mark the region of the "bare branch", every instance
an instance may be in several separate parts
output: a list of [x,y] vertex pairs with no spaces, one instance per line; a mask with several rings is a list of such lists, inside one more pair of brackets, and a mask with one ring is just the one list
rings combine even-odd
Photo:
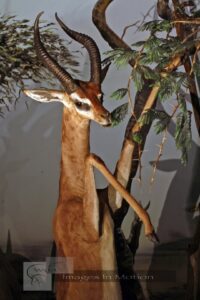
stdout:
[[160,145],[158,145],[159,149],[158,155],[154,163],[153,164],[153,170],[152,175],[150,181],[152,185],[154,183],[156,174],[157,166],[159,162],[161,157],[162,157],[165,143],[166,143],[167,137],[166,138],[167,134],[167,127],[164,131],[162,139]]
[[[98,0],[93,9],[92,16],[93,22],[98,29],[100,33],[104,39],[109,45],[112,49],[120,48],[128,50],[132,50],[108,25],[106,19],[106,10],[110,4],[114,0]],[[134,61],[131,61],[130,64],[134,66]]]
[[125,27],[121,36],[121,39],[123,39],[128,29],[137,25],[140,21],[139,20],[137,21],[132,24],[125,26]]
[[181,24],[185,24],[198,25],[199,27],[200,23],[200,18],[192,19],[194,18],[189,18],[187,19],[178,19],[171,22],[173,24],[179,23]]
[[134,109],[131,95],[131,87],[130,89],[131,81],[132,81],[131,76],[130,76],[128,80],[127,88],[128,90],[128,100],[131,111],[132,114],[136,121],[136,117],[134,113]]
[[[134,32],[137,32],[139,28],[143,25],[148,16],[150,16],[150,14],[152,10],[155,6],[154,4],[147,12],[147,13],[143,15],[143,19],[141,20],[139,20],[135,22],[134,23],[127,26],[125,26],[125,27],[122,34],[121,39],[123,39],[128,29],[132,27],[137,27],[137,30]],[[139,24],[139,25],[136,24],[140,23]]]

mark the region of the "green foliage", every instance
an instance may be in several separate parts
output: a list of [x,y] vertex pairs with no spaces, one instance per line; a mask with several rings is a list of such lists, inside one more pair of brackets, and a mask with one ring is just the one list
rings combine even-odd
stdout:
[[125,66],[129,63],[130,60],[135,59],[136,53],[138,53],[134,50],[127,50],[118,48],[110,51],[105,52],[105,53],[107,57],[107,61],[114,62],[114,63],[117,67],[118,68]]
[[132,135],[133,141],[137,143],[137,144],[141,144],[143,140],[142,134],[139,132],[137,132]]
[[156,115],[155,110],[151,109],[147,111],[141,115],[138,121],[140,126],[142,127],[142,126],[151,124],[156,118]]
[[168,32],[172,30],[172,26],[170,22],[171,21],[165,20],[152,20],[154,21],[150,21],[143,24],[140,29],[142,31],[150,31],[151,33],[160,32],[166,32],[164,31]]
[[[9,110],[9,104],[15,103],[18,99],[20,95],[20,92],[27,80],[31,80],[37,83],[43,81],[53,86],[55,85],[55,77],[42,66],[40,61],[37,59],[33,43],[33,27],[27,19],[21,20],[16,20],[14,16],[0,16],[0,86],[1,84],[0,96],[1,108],[3,102]],[[60,64],[68,69],[72,73],[77,73],[76,67],[79,66],[74,57],[67,48],[67,44],[53,31],[52,23],[47,23],[43,22],[41,28],[41,37],[44,42],[46,47],[49,52]]]
[[168,59],[170,55],[169,52],[168,47],[166,47],[166,40],[163,38],[159,38],[154,35],[151,35],[147,40],[144,45],[144,48],[143,55],[140,60],[142,64],[147,64],[158,63],[162,60],[164,59],[166,62],[166,59]]
[[150,68],[144,65],[140,64],[141,65],[138,65],[134,68],[132,69],[131,76],[132,80],[133,80],[137,91],[141,91],[141,90],[143,87],[145,80],[145,79],[150,80],[158,81],[160,77],[159,73],[158,73],[154,71]]
[[117,100],[120,100],[124,98],[128,91],[128,89],[126,88],[121,88],[117,90],[112,93],[110,97]]
[[133,68],[131,75],[131,77],[133,80],[135,84],[136,89],[139,91],[142,89],[144,83],[143,72],[141,68],[140,67],[140,66],[135,67],[137,68]]
[[[200,89],[200,62],[198,59],[195,64],[193,66],[194,73],[196,76],[196,80],[199,91]],[[199,100],[199,104],[200,103],[200,99],[198,96]]]
[[185,96],[185,95],[180,93],[178,96],[178,98],[177,98],[180,110],[184,113],[187,113],[188,112],[187,107]]
[[[181,159],[184,164],[187,160],[187,152],[190,146],[191,140],[191,114],[187,109],[186,100],[184,94],[190,85],[190,78],[186,73],[177,69],[172,72],[167,72],[166,67],[176,55],[182,56],[193,48],[200,39],[196,35],[186,38],[182,41],[174,35],[173,26],[170,21],[162,20],[155,20],[144,23],[140,28],[141,31],[147,31],[148,35],[146,39],[132,43],[132,50],[127,50],[117,49],[107,52],[108,59],[118,67],[127,66],[131,60],[132,69],[130,77],[133,80],[135,88],[138,92],[142,91],[146,84],[150,87],[158,86],[159,88],[157,99],[160,101],[169,101],[173,97],[177,99],[179,106],[179,113],[175,119],[176,123],[176,129],[175,140],[177,149],[181,150],[182,155]],[[154,121],[154,128],[156,135],[166,130],[171,120],[171,116],[164,111],[159,111],[154,109],[147,112],[140,117],[139,122],[140,126],[149,125]],[[198,57],[193,66],[193,71],[196,77],[198,86],[200,87],[200,67]],[[127,89],[120,89],[111,94],[114,99],[121,99],[127,94]],[[141,143],[141,137],[138,131],[133,137],[134,141]],[[200,8],[196,6],[191,13],[197,16]]]
[[188,157],[188,150],[190,149],[191,145],[192,136],[191,131],[191,112],[187,110],[186,100],[185,99],[184,95],[180,94],[182,95],[179,95],[178,100],[180,111],[177,115],[176,118],[176,125],[175,134],[174,139],[175,137],[176,146],[181,152],[181,161],[185,164],[187,163]]
[[170,98],[174,93],[176,90],[176,82],[174,76],[171,74],[166,77],[162,78],[159,83],[160,88],[158,93],[158,97],[161,101],[170,99]]
[[160,76],[159,72],[156,72],[150,68],[144,65],[140,65],[140,69],[142,73],[144,78],[148,80],[160,81],[158,80],[160,80]]
[[[175,136],[174,136],[177,149],[181,151],[181,159],[182,163],[186,164],[188,159],[188,150],[190,149],[191,145],[191,112],[187,110],[186,102],[183,95],[178,97],[180,111],[176,117],[176,125]],[[146,112],[142,115],[138,121],[141,127],[145,125],[148,125],[156,121],[154,125],[154,129],[157,135],[165,130],[166,130],[170,123],[172,117],[164,111],[157,110],[151,109]],[[140,133],[136,133],[133,138],[138,143],[142,142]]]
[[124,103],[126,104],[123,104],[116,108],[111,114],[112,121],[112,125],[113,127],[116,126],[123,121],[126,116],[128,112],[128,103]]
[[154,126],[154,127],[156,134],[158,134],[162,132],[166,129],[169,124],[171,120],[171,116],[169,115],[164,111],[157,110],[153,109],[149,110],[143,114],[141,116],[139,120],[138,121],[140,125],[140,126],[152,124],[156,119],[157,121]]
[[199,61],[196,61],[193,65],[193,71],[199,79],[200,76],[200,65]]
[[179,94],[179,91],[180,93],[182,87],[185,88],[186,88],[189,86],[188,77],[186,73],[178,72],[172,72],[165,77],[161,79],[158,83],[160,86],[158,97],[161,101],[170,99],[170,97],[174,94]]
[[166,129],[167,129],[168,126],[171,120],[171,116],[169,115],[164,111],[157,111],[157,117],[158,121],[155,123],[154,127],[156,134],[158,134],[162,132]]
[[177,149],[181,150],[181,161],[185,164],[187,163],[188,157],[188,150],[190,149],[191,145],[191,112],[187,111],[185,112],[181,111],[178,115],[177,114],[176,121],[175,140]]

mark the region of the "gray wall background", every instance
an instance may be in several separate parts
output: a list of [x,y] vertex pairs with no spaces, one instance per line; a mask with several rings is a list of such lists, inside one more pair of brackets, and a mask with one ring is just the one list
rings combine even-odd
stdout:
[[[8,229],[10,229],[14,246],[18,248],[29,245],[43,244],[52,239],[52,227],[51,223],[58,196],[59,167],[60,159],[61,125],[62,106],[58,104],[51,104],[47,105],[37,103],[23,96],[15,110],[7,114],[5,119],[0,119],[0,159],[1,163],[0,174],[0,245],[5,246]],[[158,151],[158,145],[162,137],[151,132],[148,138],[144,155],[142,160],[143,168],[141,185],[135,180],[132,187],[132,194],[145,206],[147,202],[151,201],[149,212],[156,228],[160,224],[158,230],[162,243],[190,236],[193,229],[193,216],[185,212],[185,208],[192,195],[194,203],[198,200],[199,192],[197,176],[198,172],[198,164],[197,160],[199,151],[197,134],[194,127],[194,141],[189,160],[190,164],[186,167],[181,166],[177,158],[181,155],[176,150],[175,145],[169,133],[161,163],[153,186],[149,185],[152,172],[152,168],[149,162],[156,159]],[[1,13],[17,14],[17,18],[27,18],[34,20],[39,11],[45,10],[43,18],[49,21],[54,21],[54,14],[57,10],[60,17],[72,28],[87,33],[95,39],[102,53],[109,48],[97,31],[91,20],[91,13],[95,0],[77,0],[72,1],[66,0],[48,0],[38,1],[14,0],[6,1],[0,0]],[[91,150],[101,156],[112,171],[114,169],[121,147],[127,119],[121,126],[111,129],[106,129],[92,123],[91,130]],[[124,0],[115,0],[110,7],[107,14],[108,23],[118,34],[122,33],[124,27],[139,19],[156,2],[143,0],[138,1]],[[110,110],[114,109],[119,103],[109,99],[109,95],[119,87],[125,87],[130,70],[124,69],[116,73],[115,67],[111,67],[103,86],[106,107]],[[140,252],[151,252],[153,247],[142,234]],[[133,34],[134,30],[129,30],[124,40],[130,43],[139,39],[139,34]],[[124,224],[124,229],[127,234],[133,214],[131,210]],[[101,176],[97,174],[97,187],[102,187],[106,184]],[[82,66],[87,60],[86,52],[82,59]],[[166,105],[167,109],[171,109],[170,103]],[[64,34],[58,28],[60,35]],[[77,43],[74,49],[79,49]],[[27,100],[29,110],[25,105]],[[45,82],[40,84],[45,87]],[[34,86],[30,82],[30,88]]]

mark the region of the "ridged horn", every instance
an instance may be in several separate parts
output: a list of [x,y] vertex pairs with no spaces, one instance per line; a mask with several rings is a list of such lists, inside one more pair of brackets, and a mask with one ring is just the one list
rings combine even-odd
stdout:
[[53,73],[62,84],[65,89],[69,94],[73,92],[77,89],[77,86],[74,81],[70,74],[65,70],[49,55],[41,41],[39,29],[39,20],[43,12],[40,12],[36,18],[34,26],[34,43],[36,51],[36,54],[43,64],[45,66]]
[[101,58],[100,53],[98,47],[95,42],[92,38],[85,34],[80,33],[73,30],[72,30],[66,26],[58,16],[56,12],[55,16],[57,21],[61,27],[64,31],[66,33],[73,39],[82,44],[87,50],[89,54],[91,66],[91,71],[90,82],[93,82],[99,85],[101,84]]

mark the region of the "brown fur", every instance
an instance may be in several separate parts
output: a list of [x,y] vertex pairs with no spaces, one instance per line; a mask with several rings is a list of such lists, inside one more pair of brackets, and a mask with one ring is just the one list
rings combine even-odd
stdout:
[[[34,90],[23,90],[26,94],[35,100],[48,103],[52,101],[61,101],[65,106],[63,114],[62,131],[61,169],[59,189],[59,199],[57,208],[55,213],[53,225],[54,234],[57,250],[57,256],[64,257],[72,257],[74,262],[74,268],[75,274],[83,270],[88,276],[88,272],[97,271],[99,276],[99,272],[111,271],[117,274],[117,270],[115,253],[113,235],[113,223],[109,212],[107,206],[104,207],[100,228],[99,224],[100,216],[100,209],[99,200],[96,191],[93,169],[91,162],[94,161],[94,155],[90,155],[89,142],[89,133],[90,119],[104,125],[110,124],[110,115],[106,109],[102,106],[100,97],[101,93],[99,87],[93,83],[89,82],[78,82],[79,87],[75,92],[70,95],[63,91],[38,89]],[[121,300],[121,292],[119,282],[117,278],[106,281],[101,278],[97,281],[67,281],[57,276],[56,287],[56,294],[57,300]],[[77,108],[76,104],[79,102],[90,101],[90,109],[89,114],[83,112]],[[112,182],[114,180],[110,173],[111,178],[109,177]]]
[[[108,126],[111,121],[110,115],[106,109],[102,106],[100,98],[101,94],[98,86],[93,83],[83,82],[78,82],[79,87],[75,92],[69,95],[65,91],[39,89],[33,90],[24,90],[25,94],[38,101],[48,103],[52,101],[58,101],[64,103],[65,107],[63,115],[62,138],[62,149],[61,170],[59,192],[59,200],[54,219],[54,234],[58,252],[57,256],[72,257],[74,261],[74,272],[81,272],[79,270],[104,272],[105,270],[112,271],[117,275],[117,270],[113,237],[113,223],[106,205],[102,216],[100,229],[100,207],[95,185],[95,181],[93,171],[93,167],[97,168],[114,188],[109,188],[109,201],[112,208],[114,210],[121,205],[121,199],[124,198],[136,212],[144,224],[145,228],[145,235],[151,235],[154,231],[149,216],[136,199],[129,194],[124,187],[126,186],[130,171],[131,154],[134,149],[134,144],[127,141],[124,145],[120,160],[117,166],[116,179],[108,169],[100,158],[95,155],[90,154],[89,143],[89,126],[90,120],[94,120],[102,125]],[[118,279],[114,278],[114,281],[99,281],[67,282],[63,280],[57,281],[57,300],[84,300],[88,299],[105,300],[121,300],[121,292]],[[84,102],[89,102],[89,113],[80,108]]]
[[[111,218],[107,208],[105,208],[103,219],[102,235],[95,241],[90,241],[88,237],[90,236],[90,228],[85,229],[85,225],[83,221],[83,203],[85,195],[85,175],[86,167],[85,165],[86,159],[89,154],[89,121],[81,118],[75,111],[71,111],[64,109],[63,117],[62,140],[62,152],[61,171],[59,195],[59,200],[54,219],[54,233],[58,254],[58,256],[73,257],[75,271],[103,271],[107,270],[117,272],[113,236],[113,226]],[[99,281],[67,282],[63,280],[57,281],[57,300],[117,300],[121,299],[121,292],[118,280],[105,282]]]
[[[80,88],[76,91],[78,95],[82,98],[86,98],[90,99],[91,103],[92,103],[93,111],[95,118],[95,120],[96,122],[101,121],[101,116],[104,116],[107,112],[107,110],[102,106],[101,99],[97,99],[99,98],[96,96],[101,94],[101,92],[97,85],[91,82],[89,82],[79,81],[79,84]],[[102,98],[103,100],[103,97]]]

